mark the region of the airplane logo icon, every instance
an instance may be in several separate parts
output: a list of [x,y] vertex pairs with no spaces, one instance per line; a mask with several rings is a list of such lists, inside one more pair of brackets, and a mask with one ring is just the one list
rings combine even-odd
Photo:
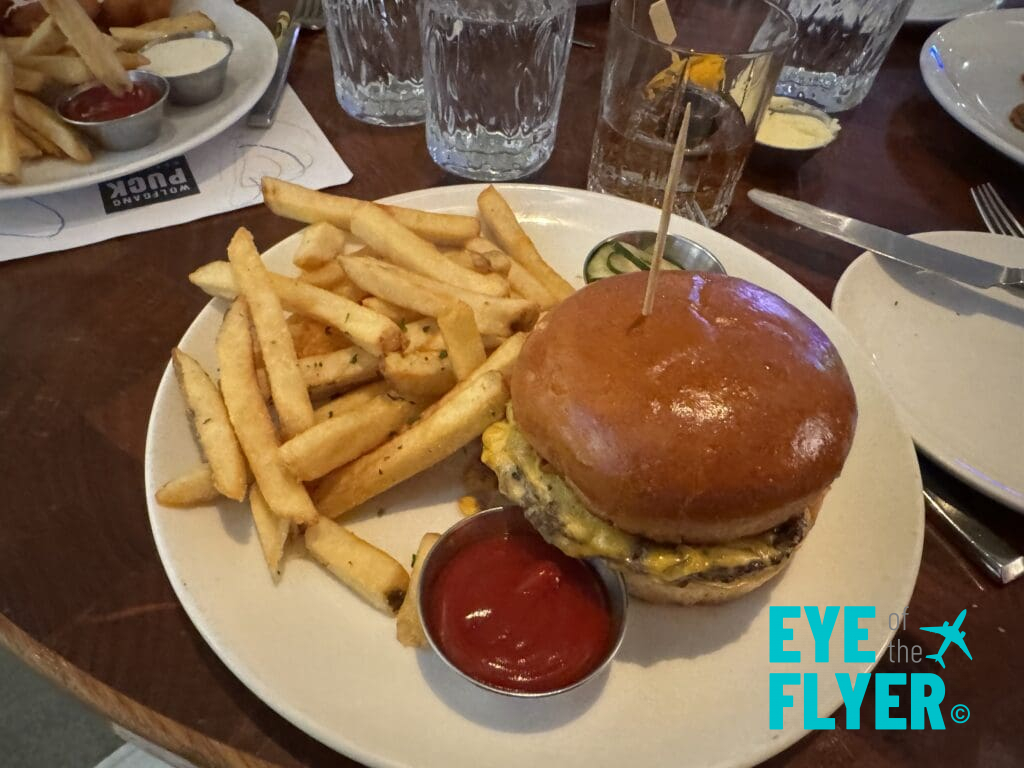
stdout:
[[959,646],[969,659],[973,659],[963,639],[966,633],[959,630],[966,614],[966,609],[963,609],[952,626],[946,620],[941,627],[921,627],[921,630],[941,635],[944,639],[938,653],[925,657],[937,661],[945,670],[945,664],[942,658],[951,642]]

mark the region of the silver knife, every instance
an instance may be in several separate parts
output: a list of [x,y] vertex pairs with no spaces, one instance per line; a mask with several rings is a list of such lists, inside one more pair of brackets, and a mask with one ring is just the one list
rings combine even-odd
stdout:
[[814,230],[916,268],[940,274],[962,283],[982,288],[1001,287],[1024,288],[1024,269],[997,264],[919,241],[889,230],[782,196],[755,189],[747,193],[751,201],[777,215]]

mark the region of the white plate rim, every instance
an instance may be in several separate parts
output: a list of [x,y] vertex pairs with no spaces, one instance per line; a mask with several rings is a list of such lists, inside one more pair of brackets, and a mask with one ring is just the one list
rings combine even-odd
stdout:
[[[358,744],[309,720],[290,703],[278,700],[256,672],[250,670],[223,645],[216,631],[209,626],[169,560],[165,542],[157,517],[164,509],[155,503],[154,494],[159,485],[153,474],[154,428],[155,406],[148,421],[145,457],[145,477],[148,515],[158,553],[172,587],[193,625],[221,661],[242,683],[268,706],[293,725],[327,746],[365,765],[392,768],[409,768],[404,764],[364,749]],[[899,604],[908,605],[915,586],[922,556],[924,536],[924,509],[920,474],[910,434],[898,419],[892,426],[902,446],[903,459],[907,460],[912,475],[906,479],[914,486],[916,500],[916,540],[903,561],[912,577],[900,585]],[[716,764],[722,766],[755,765],[787,749],[811,732],[800,727],[786,729],[763,745],[762,751],[747,756],[739,762],[726,760]],[[463,184],[417,190],[384,198],[378,202],[427,208],[434,195],[464,192],[478,194],[487,184]],[[727,243],[760,259],[751,249],[715,231],[673,215],[671,230],[694,238],[714,251],[715,244]],[[585,190],[539,184],[497,184],[498,188],[554,193],[607,200],[609,196]],[[869,373],[878,389],[877,395],[895,412],[895,404],[873,368],[837,318],[833,315],[837,325],[852,343],[850,353],[859,357],[858,366]],[[829,313],[829,308],[793,278],[774,265],[767,266]],[[872,663],[862,664],[860,672],[869,672],[878,664],[897,630],[888,629]],[[154,402],[154,407],[165,386],[173,386],[173,367],[167,363]],[[187,337],[204,311],[217,311],[218,299],[212,299],[200,312],[181,338]],[[651,215],[651,207],[615,197],[617,203]],[[819,702],[826,716],[842,706],[841,700]],[[277,247],[298,239],[302,232],[297,232],[272,246]]]
[[[1024,513],[1024,488],[1019,489],[1018,495],[1008,494],[998,482],[985,482],[983,473],[968,471],[955,457],[956,452],[942,445],[943,441],[920,419],[915,416],[913,410],[905,405],[901,397],[893,395],[892,399],[902,422],[910,431],[915,444],[926,455],[955,477],[987,496],[1018,512]],[[835,313],[845,325],[842,314],[848,293],[858,270],[868,261],[879,257],[866,250],[852,262],[839,278],[833,296],[832,304]],[[911,237],[942,235],[986,235],[990,233],[949,230],[917,233]],[[873,367],[877,368],[873,358],[863,342],[859,341]]]
[[944,110],[965,128],[987,143],[995,149],[1019,163],[1024,164],[1024,144],[1019,146],[1010,142],[973,117],[971,113],[958,108],[956,99],[958,92],[947,77],[937,73],[931,51],[932,47],[936,45],[942,33],[957,25],[975,23],[979,18],[999,15],[1024,21],[1024,8],[1013,8],[982,11],[964,15],[936,29],[926,40],[921,49],[919,56],[919,67],[926,86],[931,94]]
[[[251,41],[261,49],[259,59],[266,62],[246,84],[234,108],[201,130],[189,135],[157,152],[131,161],[63,179],[34,184],[0,186],[0,201],[40,196],[80,189],[142,170],[183,154],[212,139],[234,124],[252,108],[266,90],[276,66],[278,48],[270,31],[255,15],[231,2],[222,4],[216,3],[217,12],[231,15],[250,28]],[[69,169],[79,168],[88,169],[89,165],[79,166],[69,160],[63,160]],[[195,5],[202,7],[217,0],[204,0]]]
[[987,7],[981,8],[974,8],[966,12],[962,11],[953,13],[930,15],[919,13],[915,13],[915,8],[919,6],[919,2],[916,0],[911,4],[911,8],[905,21],[909,24],[922,26],[936,24],[943,24],[957,19],[970,13],[983,12],[994,10],[999,10],[1002,4],[1002,0],[986,0]]

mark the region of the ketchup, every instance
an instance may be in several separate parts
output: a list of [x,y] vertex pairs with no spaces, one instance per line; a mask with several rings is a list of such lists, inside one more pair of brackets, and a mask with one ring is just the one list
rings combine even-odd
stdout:
[[506,533],[470,544],[457,553],[440,570],[428,597],[427,618],[439,648],[458,669],[475,679],[497,688],[525,692],[544,692],[559,689],[581,680],[603,662],[613,638],[607,593],[597,575],[586,563],[569,557],[533,533]]
[[74,96],[64,107],[64,115],[72,120],[83,122],[101,122],[125,117],[141,112],[156,103],[160,97],[160,93],[156,87],[148,83],[139,82],[119,96],[114,95],[106,86],[100,85],[90,88]]

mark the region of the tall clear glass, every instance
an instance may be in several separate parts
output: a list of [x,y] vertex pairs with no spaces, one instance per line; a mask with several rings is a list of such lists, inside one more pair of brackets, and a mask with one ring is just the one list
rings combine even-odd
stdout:
[[799,27],[798,40],[781,74],[777,94],[814,102],[831,113],[853,108],[863,101],[871,87],[887,53],[914,0],[783,0],[785,6],[794,17]]
[[336,96],[343,109],[354,117],[368,123],[389,126],[412,125],[423,121],[425,108],[419,22],[419,0],[323,0],[333,71]]
[[599,115],[588,178],[588,188],[661,207],[670,162],[687,103],[692,117],[673,211],[712,227],[724,218],[784,60],[795,37],[796,26],[791,17],[768,0],[667,0],[678,34],[670,46],[657,41],[648,13],[652,0],[617,0],[613,1]]
[[454,174],[472,179],[491,181],[520,178],[541,168],[552,152],[574,20],[575,0],[422,0],[424,75],[427,98],[426,132],[428,152],[438,165]]

